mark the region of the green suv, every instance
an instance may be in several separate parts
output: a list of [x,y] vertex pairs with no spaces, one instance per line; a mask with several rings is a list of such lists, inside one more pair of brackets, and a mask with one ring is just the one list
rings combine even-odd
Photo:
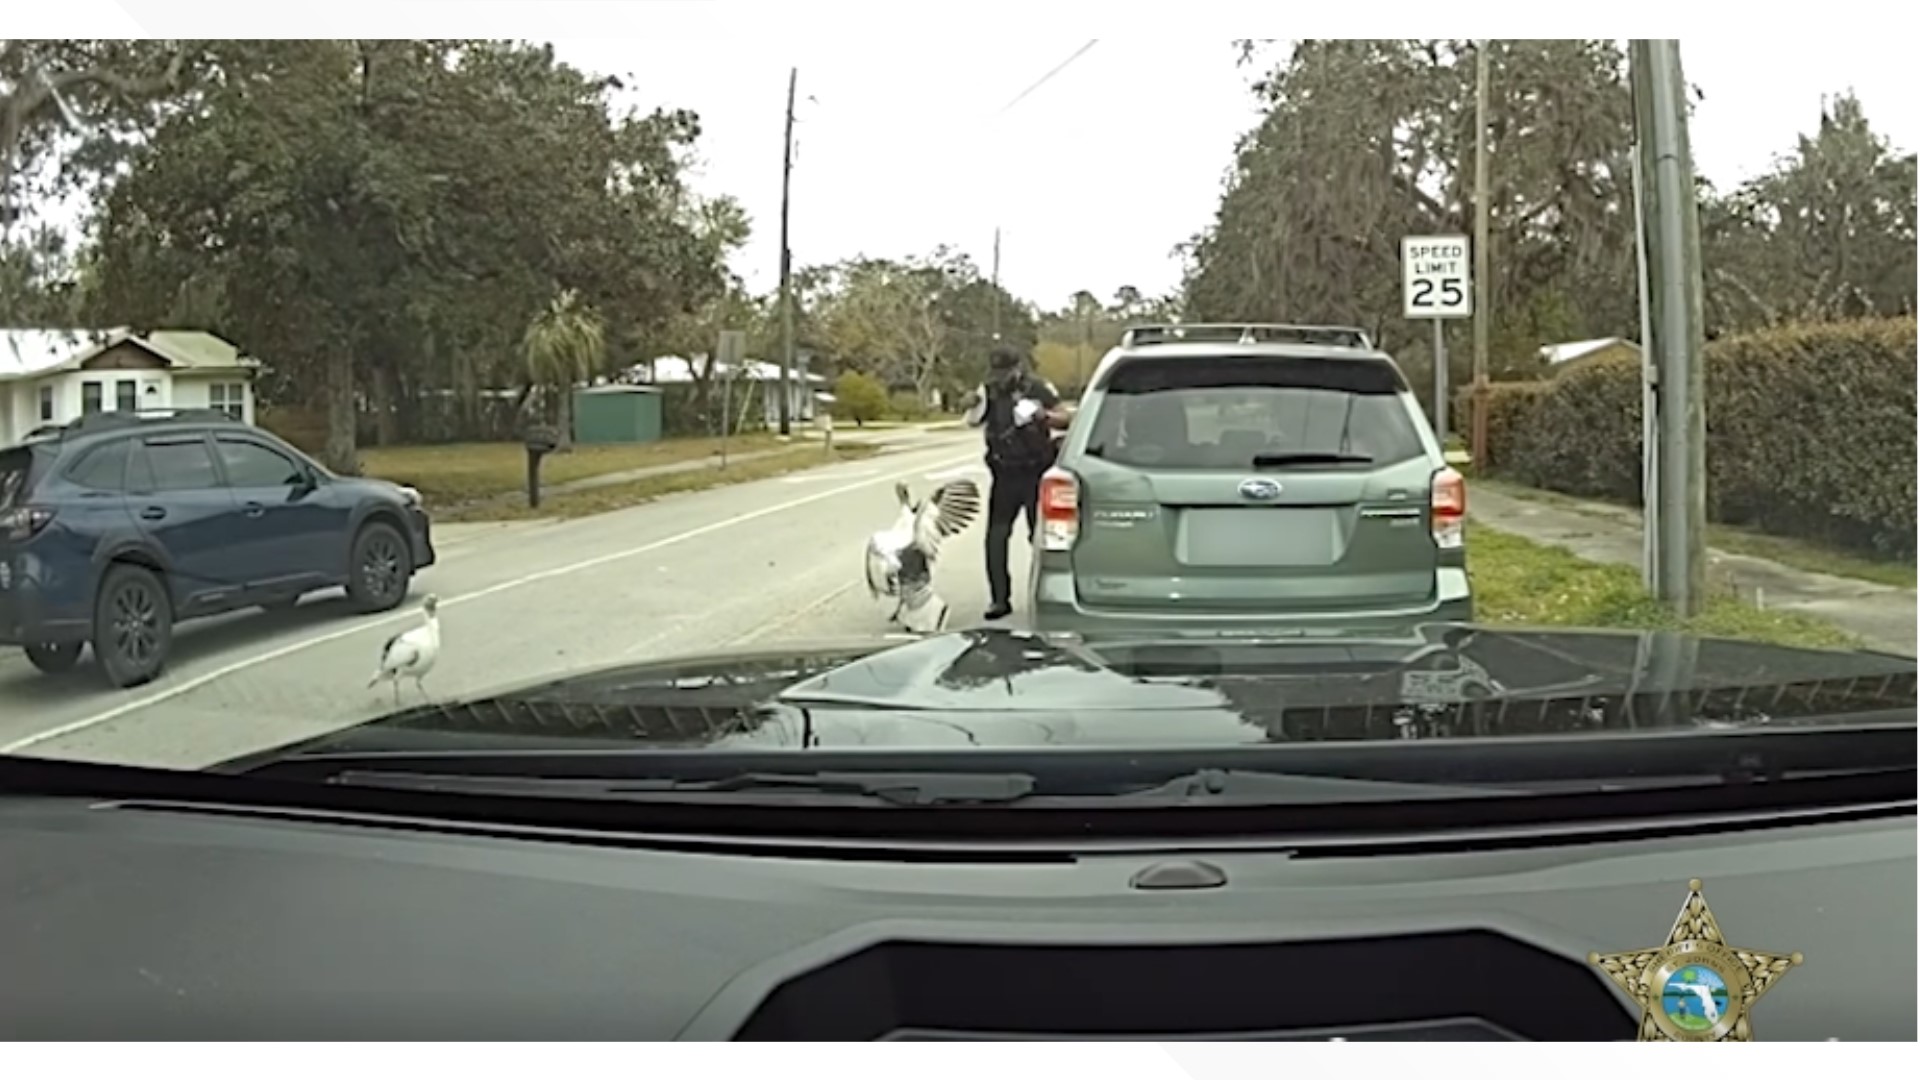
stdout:
[[1033,628],[1045,632],[1263,632],[1313,628],[1398,630],[1429,622],[1471,621],[1472,605],[1465,558],[1465,480],[1444,461],[1442,449],[1398,366],[1359,329],[1330,327],[1234,324],[1132,327],[1098,365],[1053,467],[1043,479],[1029,599]]

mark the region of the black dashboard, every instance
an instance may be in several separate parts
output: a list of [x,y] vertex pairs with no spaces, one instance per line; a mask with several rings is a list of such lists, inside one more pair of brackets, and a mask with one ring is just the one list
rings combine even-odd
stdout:
[[1758,1041],[1915,1039],[1916,839],[1912,811],[1779,828],[1365,856],[1260,842],[1008,845],[961,852],[920,845],[702,844],[642,837],[586,843],[557,832],[489,833],[334,814],[17,795],[0,801],[0,1034],[14,1040],[700,1040],[1245,1039],[1632,1040],[1639,1015],[1587,956],[1663,944],[1693,879],[1700,879],[1729,945],[1805,955],[1752,1012]]

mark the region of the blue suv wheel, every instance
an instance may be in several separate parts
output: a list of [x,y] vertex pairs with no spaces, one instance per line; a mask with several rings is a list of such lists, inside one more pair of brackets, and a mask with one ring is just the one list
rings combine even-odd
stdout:
[[103,578],[97,594],[93,641],[94,653],[108,679],[115,687],[126,688],[142,685],[156,677],[164,667],[170,651],[174,619],[171,600],[165,583],[149,569],[131,564],[115,564]]

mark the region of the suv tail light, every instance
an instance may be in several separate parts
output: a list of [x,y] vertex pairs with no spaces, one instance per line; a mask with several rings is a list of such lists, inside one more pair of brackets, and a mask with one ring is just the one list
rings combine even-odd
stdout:
[[53,520],[54,512],[49,509],[34,507],[22,507],[0,513],[0,536],[11,541],[24,541],[38,534]]
[[1039,496],[1041,548],[1046,551],[1066,551],[1071,549],[1077,539],[1079,523],[1078,512],[1078,480],[1072,473],[1060,468],[1052,468],[1042,476]]
[[1431,484],[1431,527],[1434,541],[1439,548],[1459,548],[1463,545],[1466,504],[1466,491],[1464,477],[1453,468],[1442,468],[1434,474]]

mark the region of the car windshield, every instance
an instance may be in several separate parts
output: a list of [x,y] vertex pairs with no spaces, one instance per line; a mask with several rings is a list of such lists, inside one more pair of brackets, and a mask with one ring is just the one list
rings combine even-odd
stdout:
[[[390,792],[426,773],[500,782],[631,782],[652,799],[948,799],[904,773],[1027,775],[1043,796],[1152,791],[1210,768],[1374,782],[1369,798],[1568,783],[1599,791],[1734,773],[1695,748],[1814,732],[1777,763],[1786,775],[1866,768],[1861,734],[1912,723],[1915,604],[1915,126],[1895,42],[1792,46],[1794,63],[1756,65],[1742,42],[1686,41],[1687,110],[1656,107],[1672,43],[1605,39],[1094,40],[1003,33],[992,62],[937,34],[903,52],[826,35],[640,49],[617,37],[558,38],[539,20],[528,38],[0,39],[0,766],[127,765],[197,782],[276,776]],[[593,769],[554,763],[589,742]],[[1299,785],[1256,796],[1320,798]]]

